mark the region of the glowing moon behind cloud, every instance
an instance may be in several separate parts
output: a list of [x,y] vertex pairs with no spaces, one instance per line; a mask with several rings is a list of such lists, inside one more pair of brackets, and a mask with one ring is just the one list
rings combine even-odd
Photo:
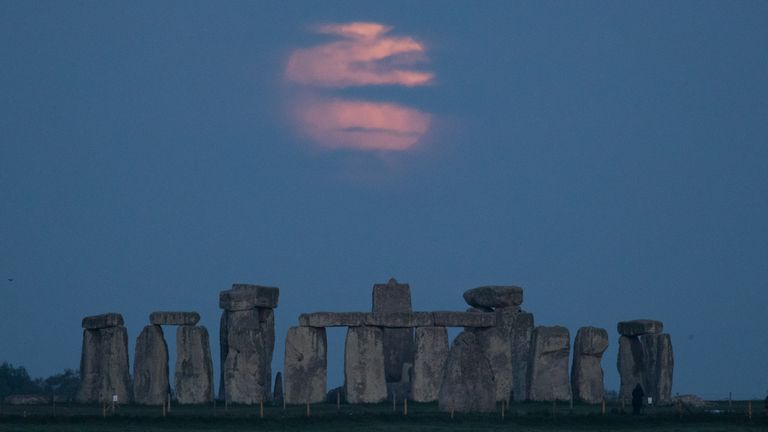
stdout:
[[293,119],[299,132],[323,149],[352,149],[366,151],[405,151],[415,146],[431,126],[431,114],[395,103],[368,100],[346,99],[339,96],[317,95],[322,90],[369,86],[396,86],[413,87],[431,84],[435,78],[433,73],[412,68],[416,64],[426,62],[425,46],[408,36],[388,36],[391,28],[382,24],[369,22],[355,22],[342,24],[328,24],[315,27],[316,32],[341,38],[314,47],[297,49],[291,52],[284,74],[286,81],[297,85],[299,95],[292,110]]

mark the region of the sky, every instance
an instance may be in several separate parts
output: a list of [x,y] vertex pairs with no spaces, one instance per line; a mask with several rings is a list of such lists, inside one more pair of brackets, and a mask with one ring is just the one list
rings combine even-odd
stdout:
[[[284,336],[302,311],[369,311],[372,285],[394,277],[410,284],[415,310],[464,310],[463,291],[486,284],[514,284],[525,288],[524,308],[534,314],[537,325],[565,325],[573,337],[581,325],[607,328],[611,344],[603,359],[607,389],[618,389],[616,322],[636,318],[660,319],[672,336],[675,358],[673,393],[694,393],[710,399],[761,397],[768,391],[766,312],[768,293],[768,2],[481,2],[73,2],[0,0],[0,360],[25,366],[34,377],[79,367],[83,316],[113,311],[125,315],[132,363],[135,339],[153,310],[196,310],[210,333],[215,368],[218,372],[218,293],[238,282],[280,287],[274,371],[282,370]],[[329,330],[329,388],[342,384],[344,329]],[[176,342],[173,328],[165,328],[169,346]]]

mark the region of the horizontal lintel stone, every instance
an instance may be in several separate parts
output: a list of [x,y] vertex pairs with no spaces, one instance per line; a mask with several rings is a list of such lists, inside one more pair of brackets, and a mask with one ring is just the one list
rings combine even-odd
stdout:
[[173,312],[161,311],[159,312],[151,312],[149,319],[151,324],[156,325],[194,325],[198,323],[200,319],[200,315],[196,312]]
[[85,317],[82,321],[82,328],[92,330],[106,328],[122,326],[124,325],[124,320],[121,314],[117,313],[108,313],[99,315]]
[[443,311],[439,312],[404,312],[382,313],[352,312],[319,312],[300,314],[299,319],[299,325],[313,327],[336,327],[345,326],[349,327],[364,326],[370,326],[394,328],[429,327],[435,326],[456,327],[491,327],[496,325],[495,313],[483,313]]

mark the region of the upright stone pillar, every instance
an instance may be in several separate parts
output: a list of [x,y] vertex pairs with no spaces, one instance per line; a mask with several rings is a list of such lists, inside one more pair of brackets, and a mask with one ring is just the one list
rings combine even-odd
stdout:
[[345,391],[347,402],[352,404],[363,403],[378,403],[387,399],[387,388],[385,376],[383,341],[383,333],[381,328],[361,326],[359,327],[349,327],[345,343]]
[[202,326],[183,325],[178,327],[176,336],[177,354],[175,373],[175,382],[176,398],[180,404],[206,404],[213,401],[213,369],[208,332],[206,328]]
[[222,356],[222,392],[226,401],[234,403],[251,404],[271,400],[271,364],[274,347],[275,330],[273,309],[277,307],[279,292],[278,288],[239,284],[234,284],[232,289],[220,292],[220,308],[225,309],[221,320],[227,322],[221,329],[227,333],[221,344]]
[[511,332],[512,356],[513,380],[513,396],[515,401],[524,401],[528,399],[529,380],[528,369],[534,325],[534,317],[532,313],[522,311],[515,315],[512,325]]
[[477,328],[472,331],[475,335],[480,346],[484,354],[490,363],[494,378],[495,392],[495,401],[509,401],[513,390],[513,377],[512,350],[510,334],[505,331],[504,328],[496,326],[487,328]]
[[663,322],[651,320],[632,320],[618,323],[619,341],[619,354],[617,364],[621,380],[619,398],[626,402],[630,402],[632,398],[631,393],[637,384],[641,385],[646,396],[653,398],[654,404],[667,405],[673,401],[671,396],[674,361],[670,335],[663,333]]
[[529,399],[535,401],[553,401],[557,400],[564,401],[570,400],[571,394],[570,381],[568,371],[568,366],[570,350],[570,339],[568,329],[560,326],[546,327],[541,326],[534,329],[532,340],[532,348],[529,367]]
[[123,318],[120,314],[111,313],[102,315],[87,317],[83,319],[82,324],[84,331],[81,361],[81,385],[76,396],[76,400],[81,403],[112,402],[113,396],[117,396],[119,404],[131,403],[132,397],[127,342],[128,337]]
[[590,327],[582,327],[577,332],[574,344],[573,364],[571,374],[571,384],[574,400],[592,404],[597,404],[603,402],[604,392],[604,376],[601,364],[602,356],[608,345],[608,334],[605,329]]
[[643,351],[645,363],[644,378],[646,395],[653,397],[654,403],[658,405],[668,405],[672,404],[672,391],[673,369],[674,364],[671,335],[664,333],[662,334],[653,334],[640,336],[640,341],[643,347]]
[[417,327],[415,333],[416,348],[410,394],[413,401],[420,402],[432,402],[438,400],[445,363],[448,357],[449,349],[447,329],[443,327]]
[[[412,328],[383,328],[383,339],[386,382],[391,383],[406,381],[407,377],[402,377],[402,372],[406,363],[413,364],[415,351],[414,340],[414,333]],[[400,284],[392,277],[386,284],[377,284],[373,285],[372,302],[372,312],[376,313],[389,312],[412,312],[410,285],[406,284]]]
[[145,405],[161,405],[166,402],[170,390],[169,381],[168,351],[162,328],[158,325],[149,325],[144,327],[136,341],[134,363],[134,403]]
[[447,412],[493,412],[496,408],[496,391],[491,363],[485,355],[473,332],[463,331],[454,340],[445,366],[439,396],[439,410]]
[[285,375],[285,403],[292,404],[318,403],[324,401],[326,396],[327,372],[327,341],[325,328],[305,327],[291,327],[288,331],[285,343],[284,367]]

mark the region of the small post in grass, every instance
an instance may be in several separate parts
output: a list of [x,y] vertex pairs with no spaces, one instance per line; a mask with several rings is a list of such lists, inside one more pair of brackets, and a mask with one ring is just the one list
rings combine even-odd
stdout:
[[732,410],[732,392],[729,392],[729,410]]
[[604,415],[606,414],[606,404],[605,399],[602,400],[601,409],[601,414]]
[[284,412],[286,409],[286,400],[285,395],[282,400],[282,408]]
[[336,394],[336,402],[337,412],[340,411],[340,391],[337,391]]
[[505,410],[506,412],[505,406],[505,402],[507,402],[503,399],[502,398],[501,405],[501,417],[503,421],[505,417]]
[[259,414],[261,419],[265,418],[264,417],[264,408],[263,399],[259,404]]
[[748,402],[748,418],[751,422],[752,418],[752,402],[750,399]]
[[309,401],[307,401],[306,404],[306,417],[310,417],[311,416],[310,405]]
[[392,396],[392,411],[395,412],[396,412],[396,395],[393,391]]
[[167,406],[168,406],[167,410],[170,414],[171,410],[171,395],[172,394],[168,393],[167,398]]
[[404,416],[407,416],[408,414],[408,399],[406,398],[404,398]]
[[454,419],[454,408],[452,408],[450,414],[450,418],[453,419]]

